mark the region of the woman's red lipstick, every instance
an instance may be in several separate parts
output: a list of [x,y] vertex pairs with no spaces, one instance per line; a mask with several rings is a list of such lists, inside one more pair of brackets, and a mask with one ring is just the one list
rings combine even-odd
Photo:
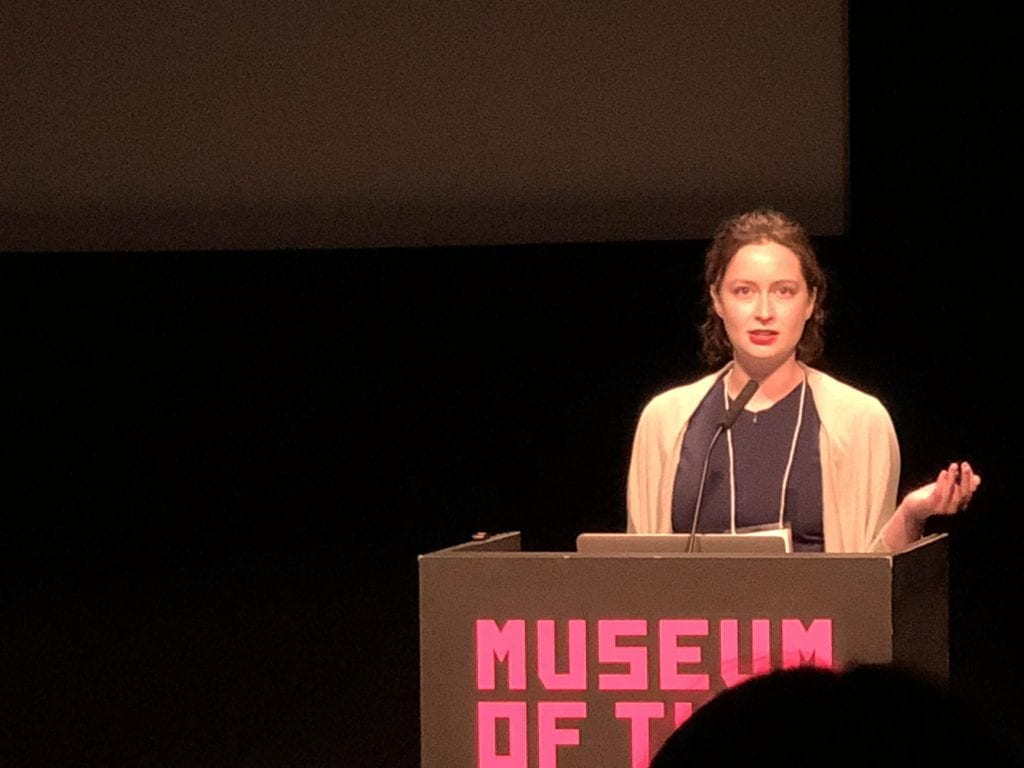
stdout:
[[749,331],[748,334],[751,343],[758,345],[770,345],[776,340],[778,333],[774,331],[763,330],[761,331]]

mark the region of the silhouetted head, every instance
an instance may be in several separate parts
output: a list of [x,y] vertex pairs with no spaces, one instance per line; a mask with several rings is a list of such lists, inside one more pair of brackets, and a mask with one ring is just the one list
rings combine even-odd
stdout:
[[1006,745],[999,744],[964,705],[943,686],[893,665],[862,665],[841,672],[811,667],[778,670],[749,680],[715,696],[675,730],[652,760],[649,768],[675,768],[698,765],[742,765],[748,761],[779,761],[788,766],[855,763],[874,766],[943,765],[961,760],[972,765],[1024,765],[1010,755]]

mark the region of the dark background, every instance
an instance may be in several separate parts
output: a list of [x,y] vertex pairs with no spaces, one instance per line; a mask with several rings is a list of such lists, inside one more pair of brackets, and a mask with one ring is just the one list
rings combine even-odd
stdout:
[[[379,249],[6,254],[3,268],[9,489],[0,535],[0,761],[7,765],[414,765],[418,764],[416,556],[483,531],[522,530],[531,549],[567,549],[581,531],[624,527],[623,490],[633,423],[648,397],[695,374],[701,240]],[[900,433],[906,488],[925,482],[948,460],[968,457],[985,479],[972,507],[952,523],[952,672],[954,688],[997,733],[1020,744],[1024,722],[1013,624],[1020,606],[1016,543],[1022,531],[1013,481],[1019,462],[1017,401],[1019,126],[1010,116],[1018,62],[1007,18],[972,6],[944,3],[884,12],[859,3],[849,11],[849,204],[846,234],[817,239],[832,284],[825,368],[884,399]]]

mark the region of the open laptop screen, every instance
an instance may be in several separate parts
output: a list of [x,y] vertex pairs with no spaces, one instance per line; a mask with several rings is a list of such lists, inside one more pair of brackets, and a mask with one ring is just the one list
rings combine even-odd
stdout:
[[[581,533],[576,540],[577,552],[586,553],[687,553],[690,534]],[[787,528],[776,528],[771,530],[737,534],[721,533],[711,533],[697,534],[693,549],[694,553],[760,553],[767,554],[792,552],[791,531]]]

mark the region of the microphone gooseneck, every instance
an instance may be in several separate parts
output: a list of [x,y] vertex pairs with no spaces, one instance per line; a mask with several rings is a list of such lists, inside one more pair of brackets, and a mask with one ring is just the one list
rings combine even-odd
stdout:
[[690,535],[687,545],[687,553],[693,552],[698,524],[699,515],[711,453],[714,446],[721,435],[732,427],[758,388],[759,382],[750,378],[739,394],[719,420],[716,430],[706,452],[696,499]]

